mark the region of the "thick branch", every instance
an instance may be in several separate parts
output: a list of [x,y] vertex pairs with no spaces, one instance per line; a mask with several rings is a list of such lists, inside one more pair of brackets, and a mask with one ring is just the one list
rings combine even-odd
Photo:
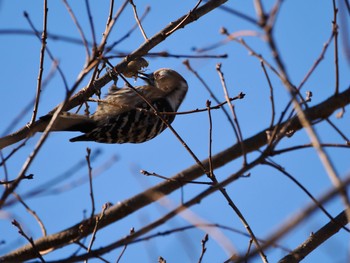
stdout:
[[296,263],[302,260],[315,249],[332,236],[336,233],[344,226],[348,223],[347,217],[346,215],[346,211],[344,210],[336,217],[334,221],[331,221],[325,225],[315,233],[311,234],[309,238],[289,254],[280,260],[279,263]]

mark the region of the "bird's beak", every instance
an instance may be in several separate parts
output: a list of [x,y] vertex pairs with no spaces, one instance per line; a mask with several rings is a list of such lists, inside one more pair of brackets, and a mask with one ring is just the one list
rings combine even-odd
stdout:
[[147,74],[142,72],[138,72],[138,76],[145,81],[146,81],[146,83],[152,86],[154,86],[155,82],[154,84],[154,77],[153,73]]

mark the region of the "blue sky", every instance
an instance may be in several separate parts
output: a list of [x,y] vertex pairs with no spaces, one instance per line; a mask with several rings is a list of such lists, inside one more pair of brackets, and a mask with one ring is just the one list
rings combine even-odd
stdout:
[[[117,203],[159,183],[160,178],[146,177],[138,172],[142,169],[169,177],[194,164],[193,159],[170,131],[166,131],[153,140],[142,144],[107,145],[88,142],[84,143],[70,143],[68,138],[75,137],[74,133],[52,133],[27,172],[35,174],[34,180],[22,182],[17,192],[22,194],[41,185],[64,172],[80,160],[84,160],[87,147],[91,148],[92,153],[101,152],[92,163],[94,170],[102,167],[113,158],[118,159],[100,175],[96,177],[93,184],[97,213],[105,202]],[[228,54],[228,58],[200,59],[190,59],[191,64],[205,80],[220,100],[224,102],[224,94],[215,66],[221,62],[230,97],[242,91],[247,95],[244,99],[234,103],[244,138],[249,137],[267,128],[270,122],[271,110],[269,98],[269,88],[258,59],[249,55],[246,49],[238,43],[231,42],[214,50],[208,51],[207,55]],[[320,54],[324,44],[330,38],[333,15],[332,1],[284,1],[278,17],[274,32],[279,50],[293,84],[298,85]],[[244,215],[258,237],[265,238],[280,225],[311,201],[300,189],[280,173],[266,166],[260,166],[252,170],[250,178],[243,178],[225,188]],[[1,47],[0,80],[2,99],[0,105],[1,135],[34,96],[39,68],[40,42],[33,36],[21,34],[0,34]],[[83,165],[76,173],[59,184],[62,193],[27,199],[27,203],[41,218],[50,234],[74,225],[91,212],[89,185],[85,183],[71,189],[66,189],[82,180],[87,180],[87,166]],[[165,51],[174,54],[194,55],[193,49],[206,47],[225,39],[218,31],[224,26],[230,33],[249,30],[260,31],[259,27],[219,9],[180,30],[156,47],[152,52]],[[141,258],[148,262],[156,262],[158,256],[162,256],[169,262],[196,262],[201,251],[200,242],[205,233],[197,229],[128,246],[122,262],[133,262]],[[312,148],[273,157],[274,160],[299,180],[317,198],[332,186],[316,153]],[[208,158],[208,132],[209,125],[207,112],[177,116],[173,126],[200,159]],[[0,29],[31,29],[22,12],[27,12],[38,30],[42,28],[42,1],[2,0],[0,4]],[[0,211],[0,237],[8,242],[0,247],[1,255],[15,246],[23,245],[24,241],[11,224],[11,219],[16,218],[34,239],[41,235],[37,222],[25,210],[20,204]],[[126,235],[131,227],[139,228],[164,214],[169,208],[156,202],[99,232],[95,244],[96,248]],[[210,96],[201,84],[182,64],[183,58],[160,58],[149,59],[149,72],[164,67],[173,68],[183,75],[189,85],[189,92],[179,111],[203,108]],[[151,11],[142,24],[149,37],[193,8],[196,1],[159,1],[150,2]],[[314,94],[310,106],[315,105],[333,94],[335,80],[334,71],[334,48],[333,41],[320,65],[301,91],[311,90]],[[59,62],[69,85],[73,85],[85,61],[85,51],[82,46],[59,40],[48,39],[48,47]],[[207,222],[223,224],[244,231],[244,227],[218,192],[202,201],[200,205],[191,207],[191,211]],[[349,239],[343,230],[317,249],[303,262],[344,262],[348,257]],[[49,1],[48,33],[79,38],[78,32],[61,1]],[[236,142],[234,134],[221,110],[212,111],[213,123],[213,154],[218,153]],[[329,221],[324,214],[318,212],[278,243],[293,250],[312,233]],[[61,102],[65,91],[62,80],[56,72],[43,92],[39,108],[39,116],[43,115]],[[10,178],[15,178],[40,136],[36,135],[6,163]],[[105,26],[110,1],[90,1],[98,43]],[[108,43],[112,43],[124,35],[135,22],[132,7],[128,6],[118,21]],[[345,177],[349,172],[349,156],[346,149],[326,149],[340,176]],[[280,80],[269,71],[274,90],[276,105],[276,118],[280,115],[290,98]],[[219,244],[210,237],[203,262],[221,262],[228,257]],[[69,1],[87,37],[91,42],[91,36],[84,1]],[[138,29],[116,48],[115,52],[131,52],[142,44],[144,40]],[[344,143],[343,139],[325,123],[315,127],[323,143]],[[255,37],[244,37],[245,41],[268,60],[273,63],[270,50],[262,39]],[[347,89],[349,81],[349,65],[340,47],[339,61],[340,71],[340,90]],[[228,1],[227,6],[255,18],[253,1]],[[221,230],[239,252],[244,253],[249,239],[238,234]],[[241,168],[242,159],[238,159],[215,171],[219,181]],[[278,149],[311,141],[302,130],[289,139],[283,139]],[[155,231],[163,231],[191,223],[178,216]],[[184,188],[184,198],[188,199],[204,190],[206,186],[190,185]],[[50,260],[68,256],[76,247],[72,247],[56,251],[44,258]],[[343,119],[331,118],[345,134],[349,134],[349,118],[346,113]],[[335,217],[343,208],[342,203],[337,199],[325,206]],[[286,253],[274,248],[266,253],[270,262],[275,262]],[[21,116],[13,131],[25,125],[30,120],[32,109]],[[172,204],[179,204],[181,193],[177,191],[169,196]],[[104,256],[107,260],[114,261],[122,250],[118,249]],[[47,55],[45,59],[44,79],[49,73],[52,63]],[[134,1],[141,15],[147,3]],[[266,11],[271,8],[275,1],[263,1]],[[251,161],[257,156],[258,152],[250,154],[247,160]],[[11,146],[2,152],[5,156],[12,150]],[[116,64],[121,61],[115,58],[111,63]],[[87,78],[79,88],[89,83]],[[116,0],[115,8],[121,4]],[[251,262],[261,262],[259,258]]]

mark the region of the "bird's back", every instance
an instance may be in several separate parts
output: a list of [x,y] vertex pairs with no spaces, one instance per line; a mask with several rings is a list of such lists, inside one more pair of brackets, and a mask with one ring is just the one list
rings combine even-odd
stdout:
[[[141,143],[149,140],[155,137],[163,131],[167,126],[155,113],[147,103],[143,102],[136,107],[130,110],[114,115],[108,115],[100,116],[96,120],[97,124],[96,127],[89,132],[77,137],[71,139],[72,142],[79,141],[94,141],[102,143]],[[152,102],[152,106],[159,112],[172,112],[170,105],[166,99],[161,98]],[[176,115],[167,114],[159,114],[169,125],[174,119]],[[103,122],[103,125],[98,124]]]

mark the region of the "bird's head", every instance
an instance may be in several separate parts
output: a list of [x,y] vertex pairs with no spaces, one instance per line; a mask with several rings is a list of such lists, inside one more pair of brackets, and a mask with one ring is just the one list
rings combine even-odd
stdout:
[[187,90],[188,86],[186,81],[180,74],[175,71],[171,69],[165,68],[161,68],[152,73],[148,74],[143,73],[139,73],[140,78],[144,80],[148,83],[148,85],[152,86],[166,93],[169,93],[176,89],[178,89]]
[[147,93],[145,93],[149,99],[158,99],[162,98],[166,100],[173,111],[177,111],[182,102],[186,95],[188,89],[188,85],[186,81],[180,74],[175,71],[171,69],[166,68],[162,68],[150,74],[138,73],[142,76],[139,77],[143,79],[148,83],[147,89]]

